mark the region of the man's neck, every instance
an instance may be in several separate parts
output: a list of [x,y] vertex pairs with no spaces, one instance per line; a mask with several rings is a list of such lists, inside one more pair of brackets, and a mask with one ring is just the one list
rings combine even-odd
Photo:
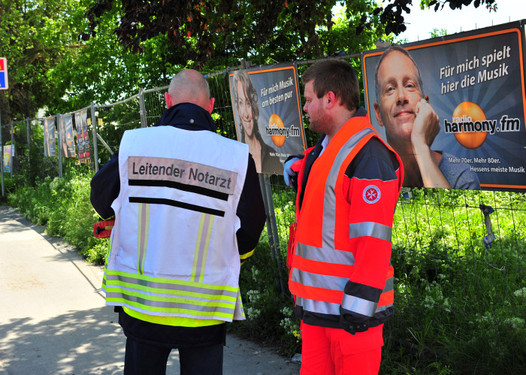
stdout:
[[327,134],[328,141],[330,141],[344,125],[350,119],[356,114],[357,109],[349,110],[344,107],[340,107],[334,114],[333,119],[333,125],[330,134]]

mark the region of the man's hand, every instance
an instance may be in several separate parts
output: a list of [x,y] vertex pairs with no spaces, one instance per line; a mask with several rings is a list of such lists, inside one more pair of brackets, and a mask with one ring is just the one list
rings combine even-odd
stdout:
[[422,178],[423,186],[429,188],[451,188],[447,180],[438,167],[438,163],[440,159],[441,155],[431,150],[431,145],[438,134],[440,130],[439,117],[428,102],[427,96],[417,103],[415,110],[416,115],[411,136],[411,140],[414,153],[420,172]]
[[430,147],[440,130],[439,118],[432,107],[428,102],[427,95],[425,99],[421,99],[417,104],[415,110],[416,115],[411,136],[413,147],[417,147],[423,145]]
[[292,165],[297,161],[301,159],[300,158],[294,157],[284,163],[284,172],[283,170],[284,180],[286,184],[286,185],[294,189],[296,185],[296,181],[298,173],[292,169]]

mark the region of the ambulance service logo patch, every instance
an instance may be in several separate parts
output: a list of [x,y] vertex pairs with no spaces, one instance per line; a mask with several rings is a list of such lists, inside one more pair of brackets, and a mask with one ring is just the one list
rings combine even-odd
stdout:
[[363,199],[366,203],[371,204],[378,202],[381,196],[381,192],[379,188],[377,186],[373,185],[368,185],[363,191]]

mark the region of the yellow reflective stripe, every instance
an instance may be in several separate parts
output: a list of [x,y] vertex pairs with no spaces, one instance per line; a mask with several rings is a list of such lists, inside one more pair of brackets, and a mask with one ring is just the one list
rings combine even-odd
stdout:
[[143,313],[123,306],[124,311],[129,315],[137,319],[148,322],[163,325],[185,327],[198,327],[211,326],[226,323],[222,320],[208,319],[199,319],[176,316],[164,316],[154,315]]
[[231,296],[237,296],[238,291],[238,287],[234,286],[220,285],[197,283],[190,281],[156,277],[145,275],[140,275],[133,273],[105,269],[104,279],[105,283],[109,284],[121,282],[129,282],[137,286],[141,285],[148,289],[155,290],[159,290],[163,289],[170,290],[205,290],[210,293],[219,292],[227,293]]
[[255,250],[256,249],[254,249],[249,252],[242,254],[240,254],[240,258],[242,261],[247,259],[253,255]]
[[146,310],[152,312],[179,314],[183,315],[192,316],[221,318],[225,318],[230,321],[232,319],[234,308],[228,310],[231,310],[224,312],[222,311],[205,311],[186,308],[181,308],[175,307],[171,308],[163,306],[154,306],[144,305],[139,302],[127,299],[123,297],[119,298],[115,297],[106,298],[106,300],[109,305],[115,305],[119,306],[124,305],[132,306],[136,308]]
[[140,291],[119,289],[121,288],[106,287],[106,291],[107,301],[113,298],[117,299],[124,298],[151,307],[167,308],[170,309],[170,305],[175,305],[179,304],[184,305],[188,305],[215,308],[234,309],[235,305],[235,301],[231,302],[218,300],[192,299],[183,297],[171,296],[152,295],[148,293],[144,293]]
[[[150,288],[144,285],[137,284],[133,282],[127,282],[119,281],[113,282],[113,279],[111,283],[105,282],[104,284],[106,291],[124,288],[126,292],[132,289],[141,292],[139,291],[145,292],[145,295],[153,295],[152,293],[160,295],[162,294],[167,295],[174,296],[189,297],[207,299],[217,299],[236,302],[236,296],[225,294],[210,293],[195,291],[175,289]],[[169,296],[166,298],[170,298]]]
[[202,282],[205,272],[206,260],[208,252],[213,225],[214,217],[213,215],[206,214],[202,213],[200,221],[195,249],[194,260],[192,271],[191,279],[197,282]]
[[210,241],[213,225],[214,220],[214,216],[212,215],[207,215],[209,214],[205,215],[207,220],[206,221],[207,225],[206,226],[207,230],[206,231],[205,242],[202,254],[202,261],[199,278],[198,282],[202,282],[205,274],[205,269],[207,257],[209,249]]
[[103,289],[106,294],[106,302],[111,305],[126,306],[145,313],[155,315],[176,315],[191,318],[207,317],[220,320],[231,321],[235,311],[239,289],[231,286],[220,286],[177,280],[158,278],[131,273],[106,270],[103,280]]
[[138,235],[137,252],[138,250],[137,259],[137,269],[139,274],[143,275],[144,264],[146,257],[147,245],[148,241],[149,219],[149,204],[139,203],[138,222]]

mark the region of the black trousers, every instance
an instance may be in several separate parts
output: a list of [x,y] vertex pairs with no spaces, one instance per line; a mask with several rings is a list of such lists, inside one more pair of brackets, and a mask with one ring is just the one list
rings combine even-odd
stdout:
[[[168,357],[172,349],[165,346],[158,346],[139,342],[132,338],[128,337],[126,343],[125,364],[124,375],[165,375]],[[205,346],[189,347],[179,348],[180,375],[222,375],[223,359],[223,343]]]

